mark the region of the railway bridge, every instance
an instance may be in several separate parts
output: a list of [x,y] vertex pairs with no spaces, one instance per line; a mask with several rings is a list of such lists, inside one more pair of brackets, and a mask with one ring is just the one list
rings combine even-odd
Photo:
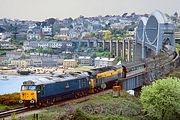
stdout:
[[[102,47],[104,51],[106,49],[114,56],[119,56],[124,60],[122,61],[126,61],[128,62],[133,61],[133,58],[131,52],[132,54],[132,49],[134,46],[133,47],[134,40],[132,39],[126,40],[128,39],[120,40],[103,40],[99,39],[95,40],[94,39],[90,40],[92,39],[84,40],[78,40],[75,39],[71,40],[73,45],[75,48],[79,48],[83,46],[88,47]],[[126,58],[126,54],[127,52],[127,56]]]
[[171,47],[171,49],[175,50],[175,27],[172,21],[169,20],[164,14],[159,11],[156,11],[152,13],[149,18],[145,17],[142,17],[138,25],[136,39],[136,47],[137,59],[139,58],[143,59],[149,57],[153,56],[151,55],[155,55],[159,54],[162,49],[164,49],[165,45],[167,47]]
[[124,80],[122,84],[124,90],[134,90],[136,95],[136,93],[140,93],[141,87],[145,84],[151,83],[153,80],[157,79],[164,74],[168,73],[173,68],[170,66],[174,66],[175,62],[171,63],[175,58],[174,59],[175,43],[175,27],[172,21],[167,18],[164,14],[159,11],[155,11],[148,17],[142,17],[139,22],[136,32],[135,48],[134,65],[130,66],[132,67],[138,67],[136,61],[140,61],[146,63],[146,72],[139,74],[134,73],[134,76],[131,77]]

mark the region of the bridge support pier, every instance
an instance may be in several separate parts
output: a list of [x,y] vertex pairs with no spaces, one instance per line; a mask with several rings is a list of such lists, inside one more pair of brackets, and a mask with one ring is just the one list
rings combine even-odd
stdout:
[[133,61],[135,61],[136,48],[136,46],[137,45],[133,44],[133,54],[132,58],[133,56]]
[[136,96],[140,96],[142,88],[142,86],[139,87],[134,89],[134,95]]
[[135,47],[135,51],[134,58],[136,60],[140,60],[142,57],[142,48],[141,44],[136,43]]
[[93,47],[97,47],[98,46],[98,42],[99,41],[95,40],[93,42]]
[[87,44],[88,49],[90,46],[90,41],[88,39]]
[[116,43],[116,56],[120,56],[120,51],[119,40],[117,40]]
[[105,49],[105,41],[104,39],[102,43],[103,49],[104,51]]
[[122,60],[125,61],[125,59],[126,47],[125,48],[126,44],[125,46],[125,40],[123,40],[122,45]]
[[153,51],[151,49],[147,48],[146,51],[145,55],[146,53],[146,58],[148,58],[152,56],[153,56]]
[[131,60],[131,42],[132,41],[128,40],[128,62],[132,61]]
[[81,42],[79,40],[78,44],[78,48],[82,47],[81,46]]
[[112,47],[113,47],[112,43],[113,45],[112,40],[110,40],[110,45],[109,43],[110,47],[109,45],[110,51],[110,53],[113,54],[113,50]]

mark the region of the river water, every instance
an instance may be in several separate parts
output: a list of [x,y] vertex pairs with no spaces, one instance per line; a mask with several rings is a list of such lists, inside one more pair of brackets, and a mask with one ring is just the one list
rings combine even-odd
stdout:
[[[24,76],[18,75],[7,75],[7,80],[1,80],[1,79],[3,76],[4,75],[0,75],[0,91],[0,95],[5,94],[11,93],[20,92],[21,86],[23,82],[28,80],[32,80],[36,81],[37,79],[49,76],[51,75],[28,75]],[[131,94],[134,95],[134,91],[130,90],[127,92]]]
[[28,75],[24,76],[18,75],[5,75],[7,76],[7,80],[2,80],[1,78],[4,76],[0,75],[0,91],[0,95],[5,94],[17,92],[20,92],[20,89],[23,82],[27,80],[34,80],[40,78],[42,78],[47,76],[49,75]]

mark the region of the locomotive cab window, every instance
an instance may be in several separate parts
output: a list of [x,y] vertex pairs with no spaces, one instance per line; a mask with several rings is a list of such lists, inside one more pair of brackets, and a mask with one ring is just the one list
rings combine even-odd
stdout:
[[21,86],[21,90],[28,90],[28,86]]
[[36,90],[36,86],[29,86],[29,90]]
[[21,90],[36,90],[36,86],[32,85],[28,86],[27,85],[23,85],[21,88]]

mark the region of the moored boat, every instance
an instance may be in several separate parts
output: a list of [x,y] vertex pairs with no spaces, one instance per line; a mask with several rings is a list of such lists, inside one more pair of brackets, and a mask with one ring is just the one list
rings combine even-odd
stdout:
[[31,72],[28,70],[17,70],[17,72],[21,75],[29,75]]
[[2,76],[1,75],[0,80],[8,80],[7,76]]

